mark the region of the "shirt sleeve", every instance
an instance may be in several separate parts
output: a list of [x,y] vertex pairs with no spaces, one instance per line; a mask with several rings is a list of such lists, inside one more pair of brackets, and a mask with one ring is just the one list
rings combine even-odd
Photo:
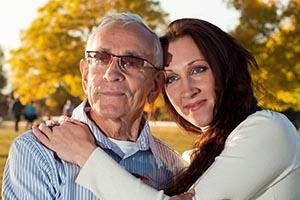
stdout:
[[91,155],[81,170],[76,180],[77,183],[86,188],[90,190],[99,198],[105,200],[120,200],[118,199],[127,200],[167,200],[170,198],[165,195],[163,191],[158,191],[145,184],[139,179],[136,178],[129,173],[120,166],[102,150],[98,147]]
[[21,137],[14,141],[11,146],[9,154],[5,168],[3,178],[3,189],[2,193],[3,199],[15,200],[16,199],[22,199],[26,200],[41,199],[46,200],[55,199],[55,190],[51,183],[51,176],[49,168],[47,168],[49,162],[47,162],[41,155],[39,150],[36,145],[32,141],[25,139]]

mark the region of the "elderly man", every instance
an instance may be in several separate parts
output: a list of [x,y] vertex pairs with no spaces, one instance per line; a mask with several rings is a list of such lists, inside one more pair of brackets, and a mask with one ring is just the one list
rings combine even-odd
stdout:
[[[96,140],[96,144],[105,151],[124,168],[153,187],[161,189],[168,183],[173,175],[185,165],[179,156],[166,145],[150,134],[149,126],[143,115],[143,108],[146,101],[152,103],[158,95],[162,82],[162,51],[158,38],[138,16],[133,14],[114,14],[104,18],[98,28],[89,36],[86,47],[85,59],[80,60],[80,69],[82,76],[82,83],[84,91],[87,96],[87,101],[83,101],[73,112],[72,118],[86,124]],[[14,141],[11,147],[4,174],[3,199],[68,199],[72,200],[79,199],[98,199],[91,192],[75,183],[75,180],[80,168],[76,165],[62,161],[51,151],[39,143],[32,133],[28,131]],[[63,132],[65,127],[71,130],[77,127],[68,121],[59,126],[53,127],[53,132],[58,131]]]

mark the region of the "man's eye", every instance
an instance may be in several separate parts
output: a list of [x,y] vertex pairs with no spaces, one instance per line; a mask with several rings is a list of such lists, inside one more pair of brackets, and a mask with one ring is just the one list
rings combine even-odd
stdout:
[[195,66],[191,71],[191,74],[198,74],[203,72],[207,70],[209,68],[203,65],[197,65],[199,66]]
[[97,63],[102,64],[109,64],[111,57],[109,54],[105,53],[97,53],[96,55],[95,53],[94,59],[96,59]]
[[170,84],[176,81],[177,80],[179,79],[175,76],[173,75],[171,76],[167,76],[166,79],[166,84]]
[[123,57],[121,61],[122,62],[122,66],[126,68],[139,68],[143,66],[143,61],[139,59],[131,57]]
[[136,63],[131,61],[125,61],[127,62],[123,62],[123,66],[127,68],[131,68],[136,66]]

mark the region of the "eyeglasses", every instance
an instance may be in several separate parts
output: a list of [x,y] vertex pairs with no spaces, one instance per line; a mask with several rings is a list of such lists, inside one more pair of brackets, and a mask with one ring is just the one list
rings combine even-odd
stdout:
[[118,60],[118,65],[122,71],[135,71],[147,67],[153,68],[157,70],[162,70],[153,64],[145,59],[136,56],[126,55],[116,55],[109,53],[105,51],[86,51],[86,59],[87,63],[96,66],[107,66],[111,63],[113,58],[116,57]]

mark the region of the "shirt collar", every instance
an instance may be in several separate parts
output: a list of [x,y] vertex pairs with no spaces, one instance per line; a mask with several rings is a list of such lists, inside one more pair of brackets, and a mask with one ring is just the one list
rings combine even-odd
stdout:
[[[124,154],[118,146],[106,137],[93,121],[88,117],[87,112],[91,109],[87,100],[84,100],[80,105],[75,108],[71,117],[87,125],[94,136],[95,139],[97,143],[100,147],[109,149],[111,150],[119,156],[123,158]],[[147,120],[146,119],[143,127],[136,142],[138,147],[140,151],[145,151],[149,149],[151,150],[154,155],[155,159],[158,166],[163,166],[162,162],[159,158],[159,153],[155,142],[153,137],[151,133],[149,124]]]

